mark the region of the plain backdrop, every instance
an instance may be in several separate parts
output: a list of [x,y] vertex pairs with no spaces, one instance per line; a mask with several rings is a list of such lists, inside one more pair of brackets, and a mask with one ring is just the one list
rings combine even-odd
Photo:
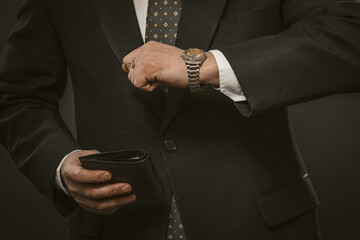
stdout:
[[[319,210],[319,216],[323,239],[328,240],[353,240],[360,239],[360,158],[360,94],[335,95],[334,96],[291,107],[290,109],[293,126],[298,144],[314,186],[316,190],[321,203]],[[40,194],[26,178],[19,173],[6,151],[0,145],[0,240],[18,240],[22,239],[37,240],[69,240],[65,219],[61,218],[45,197]],[[22,0],[0,0],[0,55],[3,50],[9,34],[16,21],[16,14],[21,4]],[[61,113],[72,132],[75,136],[73,99],[70,81],[61,102]]]

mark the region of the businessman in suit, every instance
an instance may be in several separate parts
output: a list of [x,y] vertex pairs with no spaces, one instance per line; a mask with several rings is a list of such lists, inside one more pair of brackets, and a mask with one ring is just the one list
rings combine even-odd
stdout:
[[[355,1],[314,0],[310,1],[288,0],[267,1],[205,0],[183,1],[103,0],[25,0],[19,15],[18,23],[8,41],[0,66],[0,118],[1,142],[8,150],[19,168],[54,205],[63,216],[68,216],[72,239],[321,239],[316,217],[316,208],[319,203],[297,148],[288,119],[286,106],[333,94],[357,91],[360,87],[360,3]],[[112,174],[102,170],[89,171],[80,166],[79,157],[93,153],[127,148],[142,148],[148,151],[164,186],[164,197],[157,201],[137,201],[130,185],[126,183],[108,184]],[[71,73],[74,90],[78,139],[72,137],[59,115],[58,101],[64,91],[67,68]]]

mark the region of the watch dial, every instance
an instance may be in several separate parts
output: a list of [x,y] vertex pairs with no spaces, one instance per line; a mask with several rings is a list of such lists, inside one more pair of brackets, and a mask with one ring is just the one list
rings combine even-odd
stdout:
[[195,59],[200,58],[203,56],[203,51],[199,49],[189,49],[189,50],[185,52],[187,53],[185,53],[187,57]]

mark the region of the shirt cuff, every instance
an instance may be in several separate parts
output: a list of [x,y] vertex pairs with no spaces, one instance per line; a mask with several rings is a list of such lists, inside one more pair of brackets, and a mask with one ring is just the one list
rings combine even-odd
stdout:
[[66,155],[59,164],[56,170],[55,182],[57,186],[58,187],[65,193],[70,196],[71,196],[70,192],[66,188],[63,183],[61,178],[61,174],[60,171],[64,161],[69,155],[75,152],[80,151],[82,151],[79,149],[77,150],[75,150]]
[[230,64],[227,60],[226,58],[221,51],[217,50],[211,50],[210,52],[212,53],[217,63],[219,71],[220,88],[215,88],[225,95],[231,99],[235,102],[246,101],[246,98],[242,90],[239,82]]

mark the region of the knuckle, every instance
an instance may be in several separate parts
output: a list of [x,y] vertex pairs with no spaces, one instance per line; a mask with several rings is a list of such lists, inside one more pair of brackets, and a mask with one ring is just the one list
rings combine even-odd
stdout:
[[144,72],[146,76],[153,77],[154,73],[155,75],[156,65],[153,61],[147,61],[144,65]]
[[123,63],[127,64],[128,63],[129,63],[128,55],[123,58]]
[[68,167],[65,167],[62,172],[62,175],[66,178],[72,177],[71,176],[70,172],[68,168]]
[[70,184],[70,185],[67,186],[67,189],[72,193],[77,193],[78,191],[76,187]]
[[144,64],[144,71],[149,70],[153,68],[153,65],[151,61],[146,61]]
[[81,173],[80,169],[76,169],[73,173],[72,175],[74,179],[79,180],[80,179],[80,175]]
[[116,186],[115,186],[111,188],[110,191],[111,194],[114,195],[118,194],[120,192],[118,187]]
[[97,182],[101,180],[101,173],[96,173],[97,172],[93,173],[88,173],[88,175],[87,175],[90,181],[93,182]]
[[99,197],[99,196],[97,192],[98,191],[93,190],[89,190],[87,195],[91,198],[94,199],[100,198]]
[[140,81],[136,80],[135,80],[133,84],[136,88],[140,88],[141,86],[141,85]]

